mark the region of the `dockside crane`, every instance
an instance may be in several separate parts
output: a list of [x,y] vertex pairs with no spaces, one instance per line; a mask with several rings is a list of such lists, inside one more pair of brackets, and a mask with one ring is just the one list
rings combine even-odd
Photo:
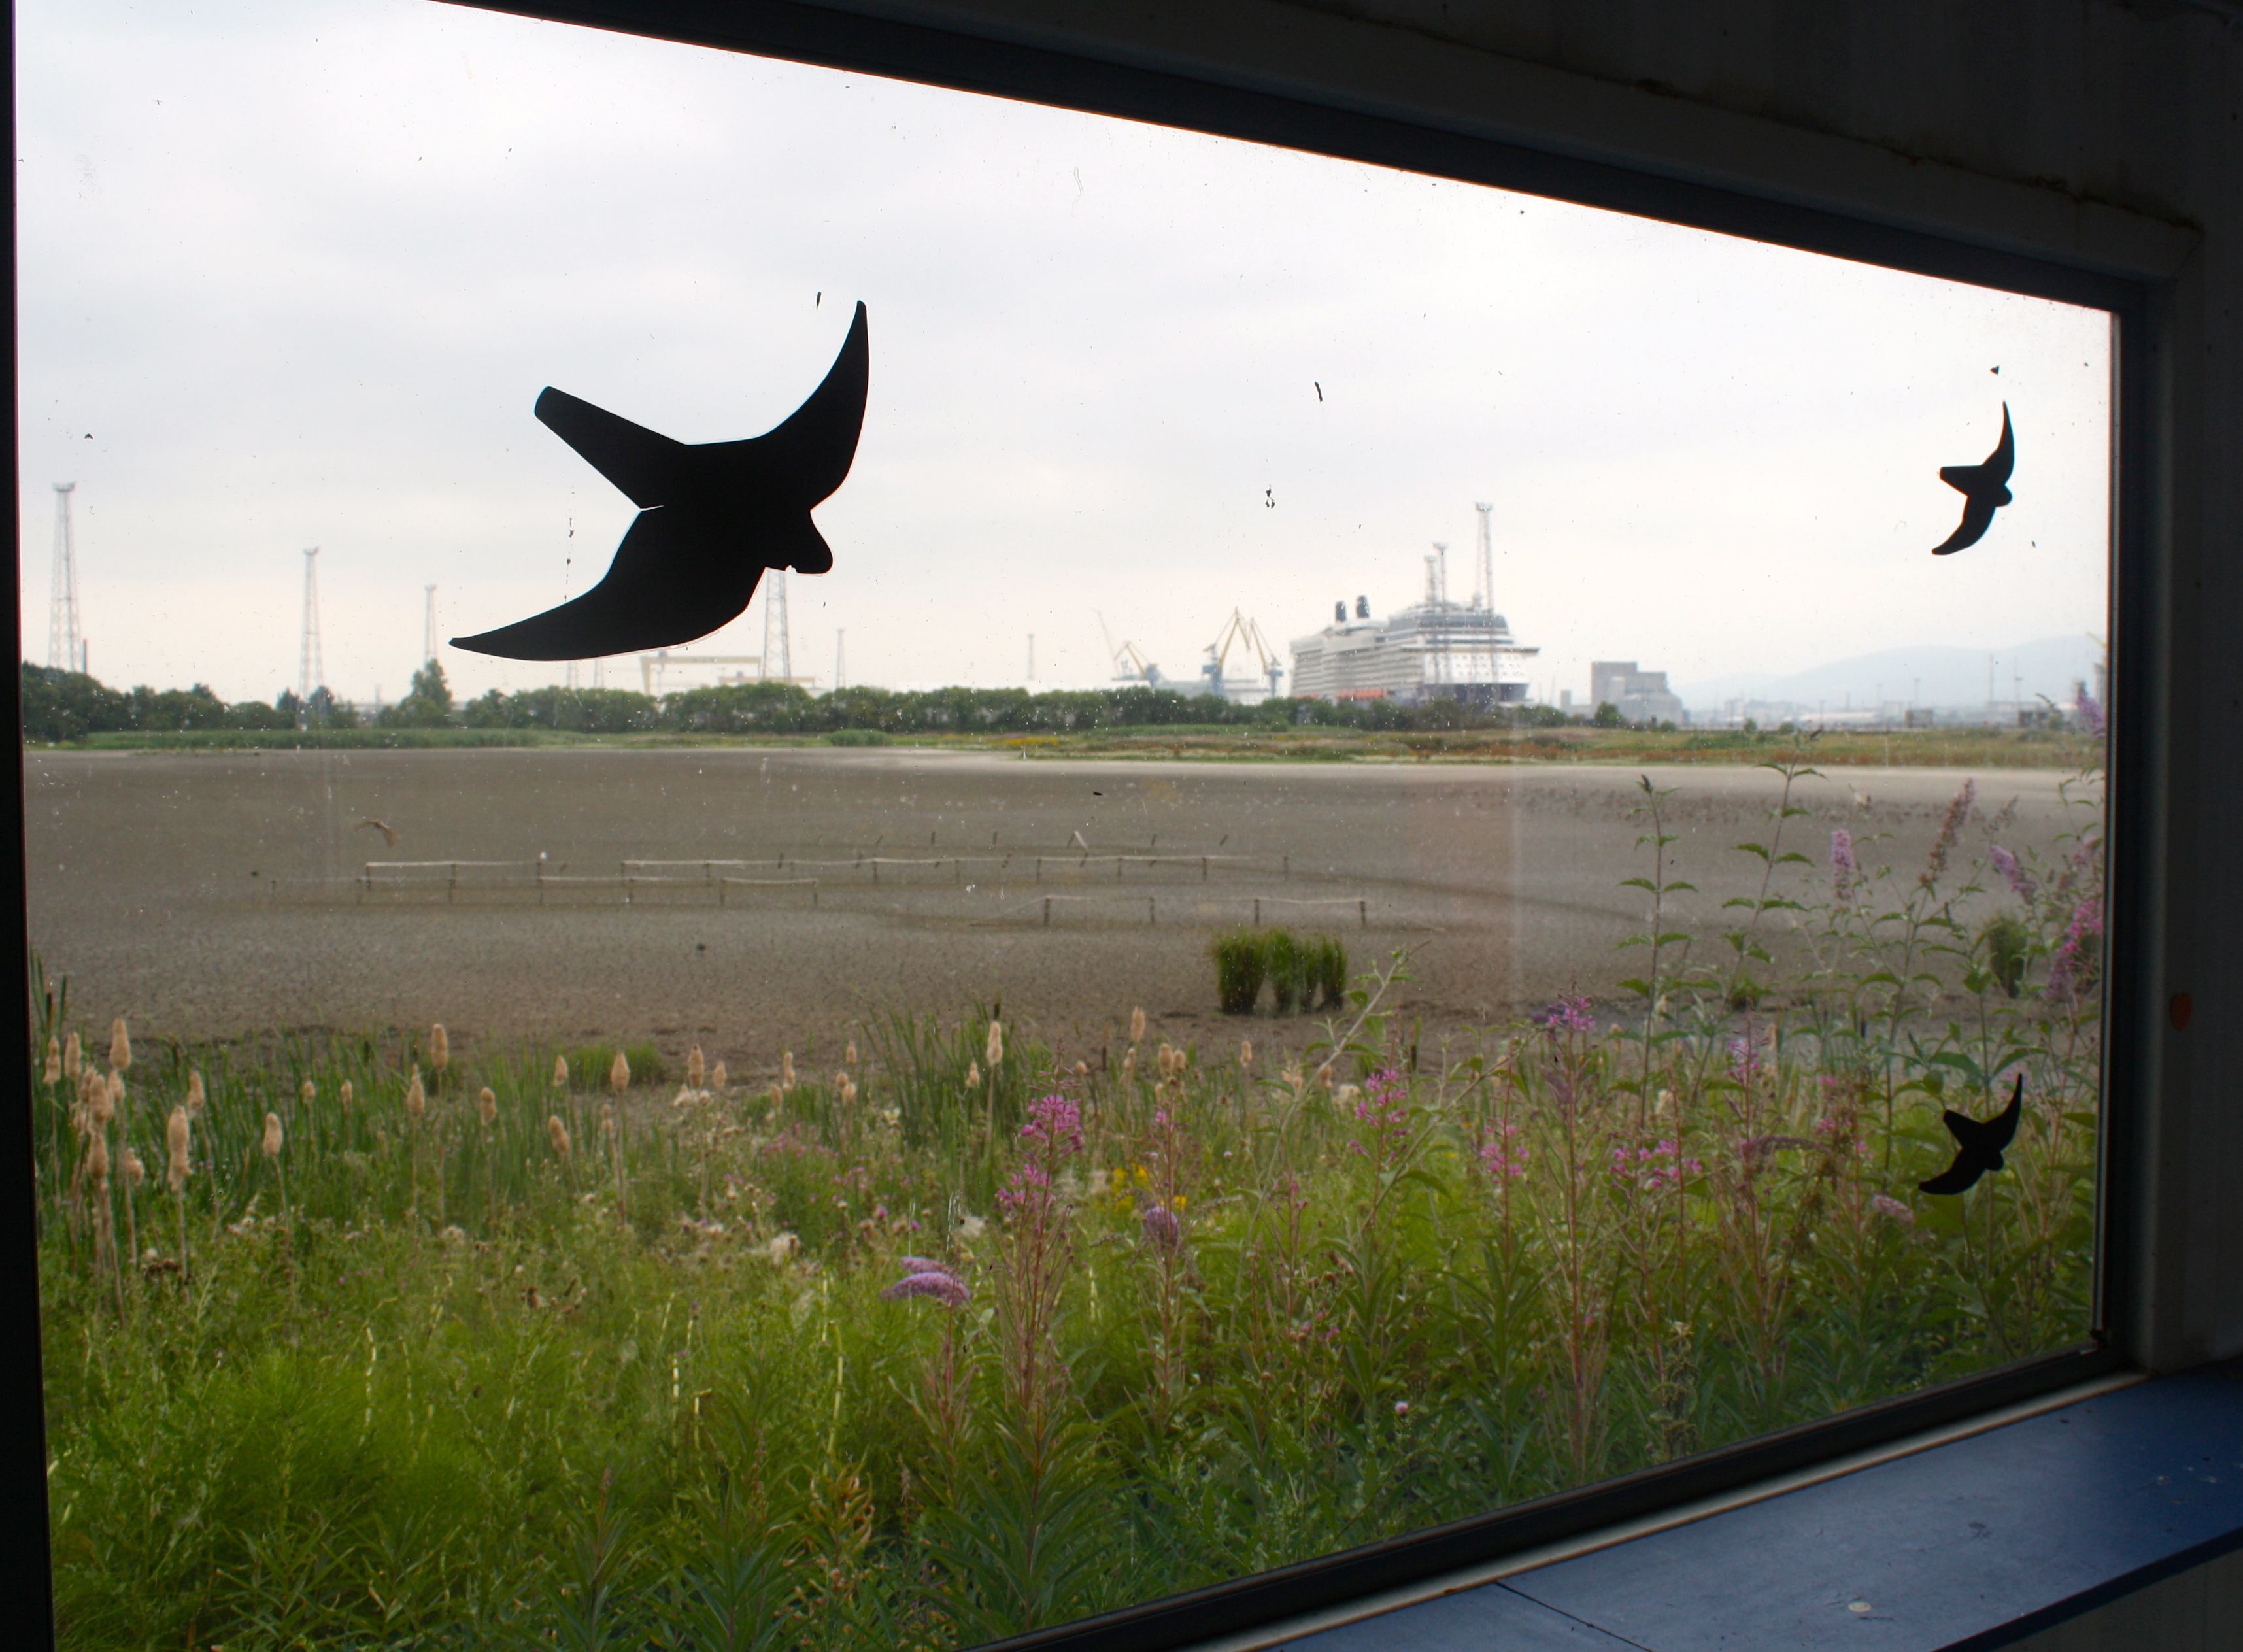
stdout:
[[1164,680],[1158,666],[1146,658],[1132,642],[1126,639],[1116,647],[1101,610],[1093,610],[1100,624],[1108,658],[1111,664],[1111,679],[1117,683],[1139,683],[1157,690]]
[[1202,693],[1225,698],[1225,675],[1229,653],[1236,647],[1251,654],[1258,662],[1258,674],[1266,681],[1268,696],[1275,698],[1282,692],[1281,681],[1286,669],[1255,622],[1236,609],[1205,651],[1208,657],[1200,670],[1206,682]]

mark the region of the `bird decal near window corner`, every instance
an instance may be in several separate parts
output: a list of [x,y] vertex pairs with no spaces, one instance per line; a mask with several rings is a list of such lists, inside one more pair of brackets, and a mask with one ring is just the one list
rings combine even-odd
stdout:
[[745,610],[766,568],[821,574],[832,568],[832,552],[811,519],[811,509],[837,491],[851,469],[862,427],[869,379],[868,313],[860,300],[839,354],[818,388],[784,421],[761,437],[690,445],[651,431],[552,387],[542,390],[534,414],[640,508],[602,580],[582,596],[515,624],[450,641],[455,647],[522,661],[586,659],[683,644],[714,631]]
[[1968,1190],[1985,1174],[2004,1169],[2004,1153],[2014,1138],[2021,1117],[2023,1072],[2016,1076],[2011,1099],[2004,1109],[1989,1120],[1978,1121],[1952,1109],[1943,1111],[1943,1123],[1958,1147],[1950,1165],[1939,1175],[1918,1183],[1919,1191],[1934,1195],[1956,1195]]
[[1930,553],[1935,556],[1948,556],[1977,543],[1989,530],[1997,509],[2013,502],[2007,485],[2014,466],[2015,447],[2009,410],[2004,402],[2002,433],[1997,445],[1984,462],[1977,465],[1942,467],[1939,479],[1965,496],[1962,520],[1953,533]]

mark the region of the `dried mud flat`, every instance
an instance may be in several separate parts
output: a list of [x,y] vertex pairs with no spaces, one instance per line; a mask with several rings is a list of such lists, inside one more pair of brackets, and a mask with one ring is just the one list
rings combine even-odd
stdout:
[[[1572,985],[1601,996],[1640,962],[1617,945],[1644,921],[1644,896],[1620,881],[1649,868],[1635,770],[1425,764],[1295,765],[1039,759],[893,748],[26,753],[31,941],[86,1015],[124,1013],[154,1035],[216,1039],[276,1028],[370,1028],[441,1021],[468,1042],[650,1037],[669,1047],[698,1041],[742,1074],[839,1043],[853,1024],[899,1008],[953,1017],[993,1000],[1079,1054],[1142,1004],[1165,1037],[1305,1039],[1303,1021],[1229,1021],[1213,1013],[1209,935],[1249,921],[1258,897],[1264,921],[1343,934],[1358,970],[1403,946],[1414,950],[1399,1006],[1437,1032],[1502,1020]],[[1721,900],[1756,888],[1759,863],[1734,846],[1766,837],[1780,782],[1765,770],[1693,766],[1650,775],[1672,787],[1670,874],[1697,885],[1678,912],[1708,941],[1728,921]],[[1853,769],[1802,785],[1788,842],[1813,859],[1801,880],[1822,889],[1831,827],[1874,838],[1864,862],[1919,866],[1963,774]],[[1977,777],[1982,816],[2017,802],[2004,842],[2045,846],[2070,825],[2053,773],[2001,770]],[[749,861],[719,907],[699,866],[645,867],[628,905],[617,880],[624,861]],[[513,868],[414,872],[410,892],[364,885],[367,861],[511,862]],[[539,905],[528,869],[542,853],[551,883]]]

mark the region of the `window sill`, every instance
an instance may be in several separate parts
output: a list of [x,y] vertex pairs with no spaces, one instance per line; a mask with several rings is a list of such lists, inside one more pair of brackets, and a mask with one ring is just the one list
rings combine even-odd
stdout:
[[2128,1385],[1930,1444],[1901,1444],[1867,1465],[1763,1496],[1748,1492],[1709,1512],[1554,1559],[1521,1554],[1501,1568],[1416,1590],[1417,1600],[1333,1626],[1337,1615],[1216,1643],[1226,1649],[1284,1647],[1293,1652],[1445,1652],[1487,1647],[1697,1652],[1698,1649],[1873,1645],[1884,1652],[1998,1647],[2243,1546],[2243,1362]]

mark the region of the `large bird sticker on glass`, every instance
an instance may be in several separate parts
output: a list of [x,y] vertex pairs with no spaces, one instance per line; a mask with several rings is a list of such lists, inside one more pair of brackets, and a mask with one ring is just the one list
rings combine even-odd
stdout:
[[602,581],[572,601],[509,625],[451,641],[455,647],[521,660],[585,659],[682,644],[707,635],[744,611],[766,568],[821,574],[832,567],[832,553],[812,521],[811,509],[838,490],[853,462],[866,407],[869,369],[867,314],[859,301],[845,341],[825,379],[794,414],[763,436],[725,442],[684,444],[549,386],[535,404],[535,415],[640,507]]

